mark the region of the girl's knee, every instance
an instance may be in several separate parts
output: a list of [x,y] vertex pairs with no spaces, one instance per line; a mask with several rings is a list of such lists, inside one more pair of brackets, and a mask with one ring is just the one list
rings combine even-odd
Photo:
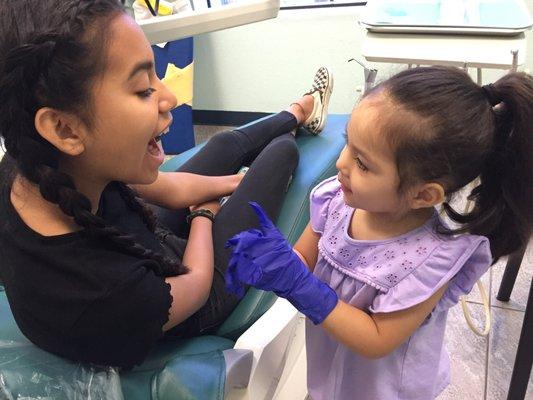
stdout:
[[218,133],[211,137],[208,142],[208,145],[213,146],[218,146],[222,147],[235,146],[236,143],[235,132],[231,131],[225,131]]
[[285,159],[292,159],[299,160],[299,151],[296,142],[293,137],[286,136],[282,136],[275,139],[267,146],[268,150],[280,155]]

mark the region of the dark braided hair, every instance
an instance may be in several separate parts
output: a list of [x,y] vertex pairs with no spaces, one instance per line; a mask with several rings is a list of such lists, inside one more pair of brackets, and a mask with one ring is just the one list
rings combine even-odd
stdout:
[[[448,202],[444,203],[444,210],[452,220],[462,225],[457,229],[445,231],[450,234],[465,232],[486,236],[489,240],[494,261],[527,245],[533,223],[533,77],[525,73],[516,72],[507,74],[493,84],[481,87],[475,83],[465,71],[450,67],[433,66],[405,70],[376,86],[366,97],[383,91],[394,105],[394,112],[383,118],[384,136],[395,153],[400,180],[400,193],[416,182],[440,182],[444,187]],[[474,201],[474,208],[466,214],[457,213],[449,204],[452,195],[478,177],[480,181],[470,194],[468,199]]]
[[[4,185],[11,185],[15,176],[19,174],[38,186],[43,198],[57,205],[81,227],[87,235],[100,237],[115,244],[118,249],[139,257],[156,261],[146,265],[160,276],[171,276],[186,273],[187,269],[180,262],[143,247],[132,238],[93,213],[90,200],[77,190],[72,177],[58,170],[59,150],[40,136],[35,127],[34,120],[36,112],[43,107],[49,107],[78,115],[88,128],[92,126],[92,100],[89,94],[96,77],[105,70],[107,39],[111,20],[125,11],[119,0],[20,0],[14,1],[0,0],[0,111],[0,135],[4,141],[6,152],[2,165]],[[119,183],[120,193],[126,204],[140,215],[149,230],[157,234],[157,221],[149,209],[127,185]]]

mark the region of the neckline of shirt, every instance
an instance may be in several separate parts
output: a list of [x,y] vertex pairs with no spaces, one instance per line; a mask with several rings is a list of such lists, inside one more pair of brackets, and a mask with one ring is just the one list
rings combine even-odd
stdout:
[[[10,196],[11,186],[6,186],[2,198],[2,200],[7,211],[10,216],[10,220],[15,222],[13,229],[31,240],[37,240],[42,243],[51,244],[63,244],[69,242],[76,241],[87,237],[85,234],[85,228],[74,232],[70,232],[62,234],[49,236],[43,235],[36,231],[26,224],[12,204]],[[103,203],[101,198],[98,210],[97,211],[97,215],[101,216],[101,214]]]
[[433,208],[433,213],[431,217],[420,226],[403,234],[396,236],[384,239],[368,240],[359,239],[355,239],[350,236],[348,232],[353,214],[356,211],[345,205],[345,207],[352,209],[345,217],[345,225],[343,231],[343,236],[345,240],[349,243],[356,245],[375,245],[388,244],[406,238],[423,231],[431,230],[431,226],[435,226],[439,219],[437,210]]

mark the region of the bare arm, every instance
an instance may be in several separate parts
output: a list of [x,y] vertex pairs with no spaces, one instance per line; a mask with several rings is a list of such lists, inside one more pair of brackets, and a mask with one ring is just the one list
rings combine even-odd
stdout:
[[296,243],[293,248],[295,252],[311,271],[313,271],[315,267],[318,256],[318,243],[321,235],[317,233],[312,230],[310,223],[309,222],[302,234]]
[[[164,332],[183,321],[204,305],[209,296],[210,290],[212,284],[214,265],[214,255],[212,233],[212,222],[206,217],[200,216],[192,219],[190,232],[182,263],[189,268],[189,273],[164,279],[171,287],[170,291],[173,298],[173,302],[169,311],[169,320],[163,327]],[[198,208],[207,208],[211,210],[215,213],[219,208],[218,202],[210,202],[198,206]]]
[[369,358],[380,358],[390,353],[407,340],[422,323],[434,308],[444,293],[448,285],[446,284],[427,300],[408,309],[387,313],[368,314],[339,300],[337,305],[321,325],[330,335],[356,353]]
[[142,198],[148,202],[170,209],[177,209],[186,207],[222,197],[222,196],[232,194],[244,176],[240,174],[221,176],[207,176],[181,172],[161,172],[154,183],[147,185],[132,185]]

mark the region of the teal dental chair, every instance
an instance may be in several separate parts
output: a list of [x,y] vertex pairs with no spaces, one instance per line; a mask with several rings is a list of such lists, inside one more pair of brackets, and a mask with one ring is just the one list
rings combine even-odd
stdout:
[[[255,400],[272,398],[277,380],[286,358],[286,354],[297,318],[297,311],[287,302],[270,293],[251,288],[233,312],[213,336],[198,336],[191,339],[159,343],[142,365],[130,371],[120,372],[113,368],[88,366],[67,361],[39,349],[25,338],[15,324],[2,286],[0,286],[0,399],[59,399],[194,400],[205,400],[231,398],[247,398]],[[348,119],[348,115],[330,115],[324,132],[317,138],[304,133],[297,137],[300,154],[300,160],[276,224],[292,244],[296,241],[309,220],[309,192],[317,183],[336,173],[335,162],[344,144],[342,134]],[[161,171],[173,171],[199,149],[201,145],[171,159],[161,167]]]

